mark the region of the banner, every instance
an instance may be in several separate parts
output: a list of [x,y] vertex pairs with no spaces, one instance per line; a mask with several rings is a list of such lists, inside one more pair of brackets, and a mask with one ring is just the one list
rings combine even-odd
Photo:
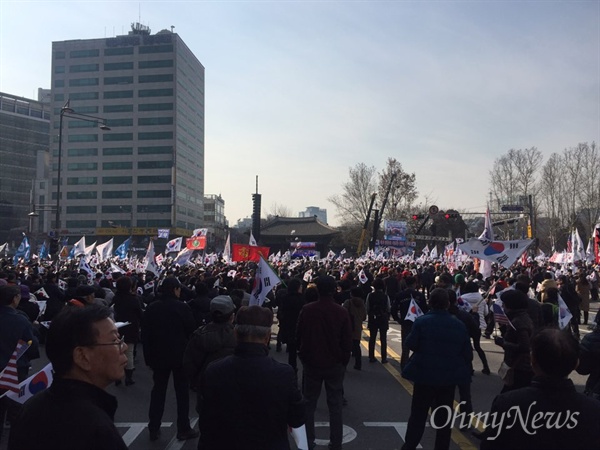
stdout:
[[391,240],[406,241],[407,225],[406,221],[394,221],[385,219],[384,222],[384,240]]
[[264,259],[268,258],[270,247],[252,246],[245,244],[232,244],[232,261],[253,261],[258,262],[261,255]]
[[507,268],[511,266],[532,243],[534,240],[493,241],[478,238],[472,238],[457,247],[471,257],[478,258],[482,260],[494,262]]
[[186,240],[186,248],[190,250],[203,250],[206,246],[206,236],[198,236],[194,237],[188,238]]

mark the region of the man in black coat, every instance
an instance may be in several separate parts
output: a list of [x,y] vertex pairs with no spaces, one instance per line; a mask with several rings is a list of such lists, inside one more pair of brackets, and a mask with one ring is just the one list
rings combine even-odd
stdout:
[[269,357],[267,345],[270,339],[273,314],[270,309],[254,305],[240,308],[236,316],[235,334],[237,342],[234,355],[214,362],[207,367],[202,379],[201,392],[203,403],[199,419],[201,433],[198,448],[202,450],[224,449],[231,450],[259,449],[268,450],[289,450],[288,427],[298,428],[305,423],[305,405],[296,382],[295,371],[289,365],[280,363]]
[[127,360],[125,353],[127,346],[120,336],[111,316],[111,310],[103,306],[91,305],[85,308],[68,308],[55,316],[49,329],[46,342],[46,353],[53,366],[54,380],[49,388],[37,394],[26,402],[16,420],[12,422],[8,450],[44,450],[51,448],[66,450],[103,450],[107,449],[126,450],[126,445],[114,424],[114,417],[117,407],[117,399],[104,390],[108,385],[122,377]]
[[148,427],[151,441],[156,441],[160,435],[160,427],[164,409],[168,381],[172,371],[177,405],[177,440],[184,440],[198,437],[198,432],[191,429],[189,421],[189,382],[183,367],[183,355],[189,339],[196,327],[192,311],[188,305],[179,299],[181,292],[181,283],[174,277],[166,277],[161,285],[159,298],[148,306],[142,317],[142,339],[145,363],[153,370],[153,386],[149,409],[149,422]]
[[577,392],[572,381],[567,377],[578,365],[578,342],[567,332],[549,328],[542,331],[532,338],[532,365],[535,376],[530,386],[510,391],[496,397],[492,405],[488,426],[482,436],[481,450],[510,449],[546,450],[559,449],[600,449],[600,428],[597,421],[600,416],[600,402]]

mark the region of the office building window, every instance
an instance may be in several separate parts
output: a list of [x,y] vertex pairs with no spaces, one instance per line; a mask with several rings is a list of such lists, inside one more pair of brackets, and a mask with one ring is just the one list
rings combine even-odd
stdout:
[[67,178],[67,185],[96,185],[97,183],[97,177],[71,177]]
[[54,97],[54,101],[64,101],[64,94],[55,94]]
[[138,66],[139,69],[158,68],[173,67],[173,60],[171,59],[169,60],[163,60],[143,61],[139,61]]
[[94,220],[67,220],[66,223],[66,227],[69,228],[95,228],[96,226],[96,221]]
[[133,69],[133,62],[116,62],[114,63],[105,63],[104,66],[104,70],[106,71],[119,70],[126,70]]
[[88,49],[86,50],[78,50],[70,51],[70,57],[72,58],[93,57],[98,57],[99,55],[99,49]]
[[139,118],[138,121],[138,125],[142,126],[157,125],[169,125],[173,124],[173,117],[151,117],[149,118]]
[[131,160],[126,162],[104,162],[102,165],[103,170],[131,170],[132,168],[132,164]]
[[163,45],[141,46],[139,47],[138,52],[139,54],[160,53],[173,52],[173,45],[171,44],[163,44]]
[[137,193],[137,197],[140,198],[170,198],[171,196],[171,190],[139,190]]
[[53,53],[54,59],[65,59],[66,53],[63,51],[57,51]]
[[71,157],[85,156],[86,157],[93,156],[97,156],[98,154],[98,149],[96,148],[69,148],[68,151],[68,156]]
[[103,151],[103,155],[106,156],[130,155],[134,154],[133,153],[133,147],[118,147],[116,148],[104,148]]
[[55,65],[54,68],[54,73],[57,74],[61,74],[65,73],[65,66],[61,65]]
[[133,90],[127,90],[123,91],[112,91],[104,92],[104,99],[110,99],[129,98],[133,98]]
[[133,106],[132,104],[129,104],[125,105],[105,105],[103,108],[103,113],[107,113],[126,112],[132,112],[133,110]]
[[132,192],[130,191],[124,191],[121,190],[117,191],[103,191],[102,194],[102,198],[105,199],[119,199],[132,198]]
[[[105,205],[103,206],[102,207],[102,213],[118,213],[116,214],[125,213],[131,213],[131,206],[129,205],[124,206],[118,205]],[[120,220],[119,223],[121,222]]]
[[165,82],[169,82],[173,81],[173,74],[159,74],[155,75],[140,75],[138,78],[139,83]]
[[54,82],[54,87],[56,88],[60,88],[65,86],[65,80],[63,79],[56,79]]
[[173,147],[171,146],[157,146],[153,147],[139,147],[138,149],[138,153],[139,155],[148,154],[172,154],[172,151]]
[[148,97],[171,96],[173,96],[173,89],[171,88],[166,88],[162,89],[151,89],[139,90],[138,95],[139,98]]
[[86,205],[83,206],[67,206],[66,210],[68,214],[94,214],[98,211],[96,206]]
[[132,180],[133,181],[131,176],[110,176],[108,177],[102,177],[102,183],[103,185],[114,184],[132,184]]
[[[76,111],[78,113],[93,114],[98,112],[98,106],[77,106]],[[60,107],[59,110],[55,112],[57,113],[55,114],[59,114],[60,110]]]
[[116,47],[114,48],[108,48],[104,50],[104,55],[107,56],[130,55],[133,55],[134,51],[134,47]]
[[139,161],[138,164],[138,169],[150,169],[171,168],[172,166],[172,162],[170,161]]
[[138,107],[138,111],[160,111],[173,110],[173,103],[153,103],[151,104],[139,104]]
[[137,212],[140,213],[151,213],[170,212],[171,210],[171,205],[138,205],[137,208]]
[[150,184],[167,183],[171,183],[171,175],[155,176],[157,175],[153,176],[138,176],[138,183],[141,184]]
[[97,170],[98,164],[94,162],[85,162],[83,163],[71,163],[67,164],[67,170],[71,171],[86,170]]
[[133,83],[133,76],[118,76],[114,77],[104,77],[104,85],[114,85],[125,84],[129,84]]
[[98,125],[97,124],[93,122],[79,121],[81,120],[77,121],[69,121],[68,124],[68,128],[94,128]]
[[106,122],[107,126],[114,128],[124,126],[132,126],[133,124],[133,119],[131,118],[124,118],[120,119],[108,119]]
[[110,132],[112,133],[107,133],[103,135],[103,141],[107,142],[110,141],[132,141],[133,139],[133,133],[114,133]]
[[68,142],[97,142],[98,140],[98,135],[96,134],[86,134],[82,135],[69,135],[68,138]]
[[73,100],[95,100],[99,98],[99,93],[97,92],[83,92],[81,93],[71,93],[70,95],[70,99]]
[[94,72],[99,70],[99,64],[95,64],[89,63],[91,64],[87,64],[73,65],[69,66],[69,72],[72,73],[90,72]]
[[100,83],[98,78],[81,78],[79,79],[70,79],[69,82],[69,86],[72,87],[92,86],[96,86]]
[[95,191],[84,192],[80,192],[74,191],[76,192],[67,192],[67,199],[81,200],[96,199],[97,197],[97,192]]
[[169,132],[165,131],[166,132],[139,132],[138,135],[138,140],[155,140],[172,139],[173,137],[173,132]]

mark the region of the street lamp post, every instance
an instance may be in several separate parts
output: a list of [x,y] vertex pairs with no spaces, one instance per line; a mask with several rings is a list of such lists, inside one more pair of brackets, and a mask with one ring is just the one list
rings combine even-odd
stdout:
[[55,218],[56,236],[59,237],[61,226],[60,220],[61,178],[62,144],[63,122],[63,118],[66,117],[94,123],[98,124],[100,129],[104,131],[109,131],[110,129],[107,125],[106,119],[100,117],[79,113],[78,113],[70,107],[70,100],[68,100],[60,110],[58,146],[58,156],[57,179],[57,193]]

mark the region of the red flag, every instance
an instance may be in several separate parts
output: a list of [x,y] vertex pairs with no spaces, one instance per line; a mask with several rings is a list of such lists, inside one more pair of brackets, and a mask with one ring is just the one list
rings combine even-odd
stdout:
[[7,365],[0,374],[0,388],[6,389],[16,393],[19,393],[19,384],[17,370],[17,361],[25,352],[29,348],[30,344],[22,340],[19,340],[15,349],[11,356]]
[[205,248],[206,244],[206,236],[195,236],[197,237],[187,238],[186,241],[186,248],[192,250],[201,250]]
[[269,254],[270,248],[268,247],[252,246],[245,244],[232,244],[232,261],[253,261],[258,262],[261,255],[267,260]]

